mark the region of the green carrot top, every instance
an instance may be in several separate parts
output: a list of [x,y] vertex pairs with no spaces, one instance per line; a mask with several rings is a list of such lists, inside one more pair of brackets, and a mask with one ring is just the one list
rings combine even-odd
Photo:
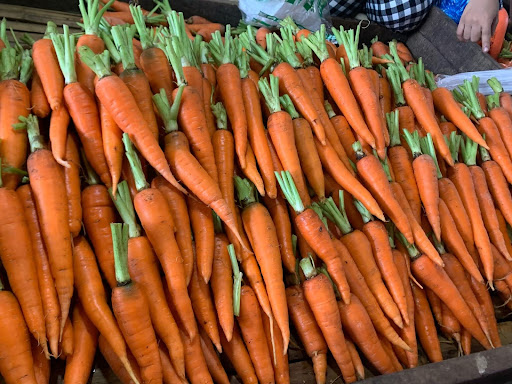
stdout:
[[66,84],[77,82],[77,76],[75,68],[75,48],[76,44],[75,37],[69,33],[69,28],[67,25],[63,25],[63,34],[52,33],[51,37],[61,69],[65,79]]
[[[99,0],[79,0],[79,8],[82,15],[83,25],[84,30],[86,35],[99,35],[99,28],[101,19],[105,13],[114,2],[116,0],[111,0],[100,9],[99,8]],[[88,2],[86,8],[84,1]]]
[[319,30],[314,33],[309,34],[308,38],[303,38],[301,41],[305,43],[315,54],[321,62],[326,61],[330,56],[326,44],[326,31],[325,26],[326,25],[322,24]]
[[326,199],[319,204],[322,209],[324,215],[330,220],[334,222],[344,235],[349,233],[353,231],[349,221],[345,210],[344,197],[344,191],[340,190],[339,193],[339,207],[337,207],[332,197]]
[[239,316],[240,308],[240,297],[242,281],[243,274],[239,268],[235,250],[233,244],[229,244],[227,248],[231,263],[233,272],[233,311],[235,316]]
[[390,139],[390,147],[399,146],[401,145],[399,130],[399,110],[395,108],[395,110],[386,114],[386,121],[389,133]]
[[125,154],[129,162],[135,183],[136,189],[139,192],[150,187],[147,181],[143,172],[142,167],[139,156],[138,156],[132,143],[127,133],[123,133],[123,137],[122,139],[125,149]]
[[440,170],[434,145],[432,137],[430,133],[427,133],[426,137],[420,138],[420,145],[421,149],[424,154],[428,154],[433,160],[435,164],[436,168],[437,178],[441,179],[443,176]]
[[478,144],[472,140],[468,137],[467,136],[465,140],[461,137],[461,153],[463,160],[463,161],[466,165],[471,166],[476,165],[476,159],[478,151]]
[[178,126],[177,119],[182,96],[185,86],[183,85],[179,87],[179,88],[172,106],[170,104],[164,89],[160,89],[160,93],[153,95],[153,101],[156,106],[163,121],[165,126],[165,132],[170,133],[178,130]]
[[278,78],[271,74],[268,81],[266,78],[262,78],[258,81],[258,85],[261,93],[263,96],[271,114],[281,111],[281,106],[279,96],[279,78]]
[[301,199],[292,177],[289,171],[281,171],[280,173],[276,171],[275,174],[278,182],[281,188],[286,199],[290,205],[296,213],[302,213],[305,209],[304,205]]
[[339,45],[343,45],[345,49],[349,61],[350,69],[353,69],[357,67],[361,66],[358,53],[358,49],[360,30],[360,22],[355,31],[355,33],[353,29],[345,30],[343,26],[340,26],[340,29],[333,28],[332,31],[335,36],[337,41]]
[[[116,49],[113,51],[118,53],[122,63],[124,71],[137,69],[134,56],[132,41],[135,35],[136,29],[135,25],[126,26],[113,26],[111,30],[112,36]],[[109,49],[110,52],[112,56],[112,51]],[[106,40],[105,42],[106,46],[107,44]]]
[[81,61],[84,63],[95,72],[99,79],[112,75],[112,73],[106,59],[110,57],[107,49],[102,54],[96,54],[88,47],[84,45],[78,48],[78,52],[80,56]]
[[138,225],[135,212],[131,198],[129,187],[125,180],[118,184],[118,189],[116,195],[117,196],[113,196],[111,187],[109,190],[109,193],[113,202],[121,217],[124,223],[127,225],[129,237],[131,238],[140,237],[140,229]]
[[115,274],[118,287],[129,285],[131,282],[128,266],[128,224],[110,223],[113,243],[113,248],[115,267]]
[[254,184],[249,181],[249,180],[245,178],[241,178],[235,174],[234,179],[235,190],[236,190],[239,203],[244,207],[246,207],[254,203],[258,202],[258,196]]

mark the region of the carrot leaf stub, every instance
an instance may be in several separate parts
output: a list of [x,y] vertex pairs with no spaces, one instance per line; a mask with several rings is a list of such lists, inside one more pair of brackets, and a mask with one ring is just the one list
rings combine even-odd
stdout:
[[125,286],[131,283],[130,275],[128,269],[128,224],[111,223],[111,229],[112,235],[115,266],[115,272],[117,284],[119,286]]
[[282,189],[286,199],[295,211],[295,212],[300,213],[304,211],[305,209],[304,205],[300,197],[290,172],[288,171],[281,171],[281,173],[276,171],[275,174],[278,182]]

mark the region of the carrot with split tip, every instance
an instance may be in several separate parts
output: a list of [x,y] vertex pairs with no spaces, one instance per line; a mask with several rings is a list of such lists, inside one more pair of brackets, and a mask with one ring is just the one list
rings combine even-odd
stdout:
[[166,156],[175,172],[183,182],[205,205],[210,206],[226,225],[232,231],[245,249],[249,247],[243,242],[238,231],[233,211],[224,198],[218,184],[211,178],[207,172],[190,152],[186,136],[181,132],[177,130],[177,123],[176,119],[182,93],[184,88],[181,85],[175,98],[172,109],[163,91],[159,94],[153,97],[155,103],[161,115],[164,116],[166,134],[165,143],[165,148]]
[[375,140],[375,148],[380,158],[385,160],[386,154],[386,136],[385,132],[387,129],[382,115],[378,92],[374,90],[371,72],[366,68],[360,65],[360,59],[358,54],[357,47],[359,40],[360,25],[357,26],[355,33],[352,29],[345,31],[343,27],[338,30],[333,28],[333,31],[339,44],[343,44],[347,54],[350,68],[346,68],[353,92],[364,114],[369,129]]
[[[196,256],[195,260],[197,267],[197,271],[198,277],[202,279],[207,285],[211,276],[215,245],[214,234],[214,219],[211,209],[200,201],[188,195],[187,202],[191,226],[195,245],[195,252]],[[179,225],[182,223],[175,223]]]
[[2,311],[2,315],[0,321],[2,328],[7,331],[1,333],[0,340],[1,351],[0,360],[0,372],[6,383],[36,383],[30,341],[30,337],[18,302],[14,295],[10,292],[6,290],[0,281],[0,307]]
[[320,200],[325,197],[325,192],[324,179],[322,169],[322,165],[316,149],[312,132],[308,122],[304,119],[299,117],[288,95],[286,95],[280,98],[281,102],[292,118],[292,121],[296,147],[301,167],[309,183]]
[[79,50],[83,61],[95,68],[100,79],[95,87],[95,91],[102,104],[105,105],[108,111],[123,132],[128,133],[145,159],[167,180],[178,189],[186,194],[186,192],[176,180],[172,174],[162,151],[158,146],[158,143],[152,135],[150,129],[145,125],[143,117],[135,102],[133,97],[124,82],[116,76],[111,73],[105,66],[100,57],[95,55],[86,47],[81,47]]
[[211,280],[212,293],[219,324],[228,342],[232,340],[234,321],[233,298],[233,283],[232,270],[230,258],[228,251],[229,242],[225,234],[217,233],[215,236],[215,247]]
[[434,263],[427,257],[419,253],[413,245],[407,243],[401,234],[398,234],[399,238],[406,246],[411,258],[411,269],[416,278],[425,286],[431,289],[453,313],[462,326],[468,330],[486,349],[492,348],[485,336],[476,319],[461,295],[457,288],[443,269]]
[[305,258],[299,262],[307,280],[303,283],[304,295],[315,317],[317,323],[322,332],[327,344],[341,371],[344,381],[348,383],[356,381],[354,365],[353,365],[350,354],[347,348],[342,328],[340,312],[338,308],[334,291],[328,277],[323,274],[318,274],[309,259]]
[[371,154],[365,155],[362,151],[360,143],[356,141],[353,145],[354,150],[358,159],[356,164],[359,174],[362,178],[372,194],[377,200],[379,204],[403,234],[412,241],[413,237],[409,222],[402,208],[398,203],[393,195],[387,176],[378,159]]
[[373,366],[382,374],[391,373],[395,371],[389,356],[383,348],[377,336],[377,334],[365,309],[357,297],[353,295],[351,301],[348,305],[338,302],[338,306],[341,319],[343,326],[347,331],[351,338],[358,346]]
[[384,314],[381,308],[369,288],[347,249],[337,238],[334,243],[338,256],[342,261],[344,267],[347,271],[347,278],[352,292],[358,297],[365,307],[377,331],[388,339],[392,343],[403,349],[409,350],[410,349],[404,341],[400,337],[392,327],[388,319]]
[[320,72],[325,85],[339,108],[347,119],[350,125],[356,133],[360,135],[370,146],[375,147],[375,139],[368,127],[364,119],[358,104],[342,68],[337,60],[330,58],[325,43],[325,27],[321,26],[319,31],[309,36],[304,42],[313,50],[320,60]]
[[[432,227],[436,238],[441,238],[441,230],[439,210],[439,191],[437,179],[442,175],[437,170],[436,163],[430,155],[423,152],[420,146],[420,139],[417,130],[412,134],[405,129],[403,133],[412,153],[413,160],[412,162],[414,174],[420,197],[426,212],[428,220]],[[429,153],[434,153],[433,142],[430,134],[427,134],[427,145],[431,148]]]
[[233,59],[232,52],[236,50],[232,47],[234,43],[231,34],[231,29],[228,24],[224,38],[224,43],[221,39],[220,31],[216,31],[210,44],[210,51],[218,66],[216,74],[220,93],[224,102],[229,120],[233,130],[235,141],[235,149],[242,168],[245,168],[245,153],[247,149],[247,135],[248,127],[245,108],[243,101],[242,83],[240,70],[233,63]]
[[333,199],[329,198],[319,204],[326,217],[333,221],[343,234],[341,238],[342,243],[346,246],[352,257],[364,277],[367,284],[383,310],[386,314],[399,328],[403,328],[403,323],[399,308],[398,308],[383,282],[382,277],[374,257],[371,244],[365,234],[359,230],[353,230],[349,222],[344,208],[343,197],[343,192],[340,190],[340,209],[335,205]]
[[162,382],[162,370],[155,333],[151,323],[147,299],[139,286],[131,280],[128,269],[129,237],[129,224],[111,224],[111,228],[114,247],[114,255],[117,286],[112,291],[112,308],[120,329],[140,368],[142,382]]
[[58,109],[52,112],[50,118],[49,139],[52,144],[52,148],[51,149],[55,159],[58,163],[65,167],[69,167],[69,163],[65,160],[66,154],[66,147],[67,133],[70,120],[69,112],[64,104]]
[[198,323],[213,343],[219,352],[222,352],[222,348],[220,343],[219,328],[214,306],[208,284],[200,277],[196,267],[194,269],[189,287],[189,294],[195,316],[197,319]]
[[74,347],[72,355],[68,356],[66,360],[66,366],[64,376],[67,382],[83,383],[87,381],[90,375],[94,360],[98,339],[98,331],[91,321],[90,321],[80,303],[76,303],[74,307],[72,319],[73,323],[73,343]]
[[260,91],[264,97],[271,114],[267,122],[267,127],[273,144],[283,168],[289,170],[300,193],[301,199],[309,206],[310,199],[302,171],[298,153],[295,143],[293,123],[292,118],[288,112],[282,111],[279,98],[279,79],[273,75],[270,75],[269,80],[261,78],[258,84]]
[[152,180],[151,187],[159,189],[164,196],[170,208],[174,224],[178,223],[181,225],[176,225],[175,237],[181,254],[183,258],[184,270],[187,287],[190,281],[195,258],[192,240],[192,234],[187,204],[185,196],[162,177],[158,176]]
[[167,303],[161,280],[156,257],[146,236],[139,236],[130,239],[128,249],[128,270],[135,283],[139,285],[145,296],[148,302],[149,312],[156,333],[169,350],[170,357],[175,371],[178,376],[184,378],[185,374],[184,351],[177,325]]
[[[449,176],[460,195],[464,206],[469,216],[471,224],[473,230],[474,240],[476,246],[484,269],[484,274],[492,288],[493,264],[492,259],[491,245],[488,234],[483,221],[474,184],[469,166],[471,166],[476,156],[477,145],[472,145],[469,138],[467,144],[463,146],[462,153],[464,159],[469,165],[465,163],[457,163],[451,168]],[[456,135],[452,135],[452,144],[455,139]]]
[[32,152],[27,159],[27,168],[36,205],[44,241],[48,254],[51,269],[61,309],[61,335],[69,310],[70,303],[73,293],[73,270],[71,241],[69,229],[67,200],[61,197],[66,195],[66,191],[63,177],[60,167],[55,160],[51,152],[44,148],[40,134],[36,116],[30,115],[27,119],[22,120],[26,125]]
[[345,335],[346,343],[348,349],[352,359],[358,380],[363,380],[365,377],[365,370],[362,362],[358,352],[355,345],[354,344],[350,339],[348,335]]
[[295,222],[300,232],[314,251],[322,260],[325,264],[330,275],[339,291],[344,302],[349,303],[350,297],[350,290],[343,267],[328,231],[317,212],[311,208],[305,208],[298,194],[289,172],[285,171],[280,174],[276,173],[277,180],[288,202],[296,213]]
[[436,362],[444,360],[441,353],[441,349],[433,317],[425,292],[415,284],[411,282],[411,287],[413,294],[415,306],[414,305],[416,331],[420,342],[430,361]]
[[222,332],[221,335],[221,341],[224,353],[225,353],[235,369],[236,372],[244,384],[254,384],[259,383],[254,368],[241,335],[240,330],[236,323],[233,329],[233,335],[232,340],[228,342]]
[[283,274],[281,258],[276,230],[270,214],[264,205],[260,203],[255,199],[254,190],[246,179],[241,179],[235,176],[235,186],[238,194],[239,200],[243,206],[242,217],[243,226],[253,250],[261,270],[268,294],[273,314],[283,336],[283,353],[287,350],[289,339],[289,328],[288,313],[286,305],[285,289],[283,281]]
[[75,37],[69,34],[69,26],[63,25],[64,34],[60,35],[52,33],[51,37],[65,80],[66,84],[63,91],[64,98],[67,108],[76,128],[87,158],[89,162],[101,179],[103,183],[110,187],[112,182],[103,150],[99,112],[93,94],[93,90],[86,88],[87,84],[78,82],[74,63]]
[[299,285],[294,285],[286,288],[286,292],[288,308],[292,322],[296,329],[307,354],[312,360],[316,383],[323,384],[326,382],[327,363],[327,345],[320,329],[311,310],[304,297],[303,288]]
[[163,194],[157,188],[150,188],[145,179],[139,160],[134,151],[133,145],[125,133],[123,139],[125,149],[135,180],[137,190],[132,207],[130,195],[127,190],[127,185],[123,183],[123,198],[116,197],[114,203],[125,222],[130,224],[132,237],[138,237],[135,214],[136,212],[151,244],[161,264],[171,295],[171,300],[178,316],[178,320],[189,337],[193,338],[197,333],[196,323],[194,322],[192,306],[187,290],[183,261],[174,234],[175,225],[170,208]]
[[32,255],[33,251],[33,246],[28,224],[25,216],[22,202],[15,191],[3,187],[0,177],[0,203],[1,207],[0,220],[0,255],[2,264],[6,271],[10,286],[19,303],[29,331],[42,347],[46,357],[50,358],[46,338],[45,315],[38,280],[38,271]]
[[[26,184],[19,187],[16,192],[23,207],[29,233],[31,240],[33,256],[38,278],[46,330],[49,346],[53,354],[57,357],[58,351],[58,345],[60,334],[60,324],[59,320],[60,314],[60,308],[53,278],[52,277],[47,253],[42,236],[33,194],[30,185]],[[44,347],[41,344],[40,348]]]
[[34,66],[40,77],[41,83],[51,108],[54,111],[58,110],[63,103],[63,98],[64,80],[50,35],[52,33],[57,32],[57,25],[49,20],[44,38],[37,40],[32,47],[32,55],[34,62]]

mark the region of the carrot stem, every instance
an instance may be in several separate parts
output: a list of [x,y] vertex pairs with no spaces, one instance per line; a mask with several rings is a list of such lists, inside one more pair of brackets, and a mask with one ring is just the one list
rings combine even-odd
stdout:
[[[465,79],[463,85],[459,86],[459,90],[463,96],[463,105],[469,109],[474,117],[478,120],[486,116],[482,110],[476,94],[478,87],[478,77],[474,76],[471,82]],[[475,90],[475,84],[477,85]]]
[[211,105],[212,112],[216,118],[217,129],[227,129],[227,113],[225,108],[221,101]]
[[[132,41],[134,37],[136,29],[134,26],[120,26],[113,26],[111,30],[113,40],[116,48],[115,52],[118,53],[121,62],[125,71],[137,68],[135,62],[133,47]],[[107,47],[108,49],[107,41],[104,40]],[[112,55],[112,51],[109,48],[109,50]]]
[[358,141],[357,141],[352,144],[352,147],[355,153],[357,160],[359,160],[365,157],[366,155],[363,150],[362,147],[361,143]]
[[303,60],[303,66],[306,67],[310,66],[314,64],[313,55],[313,53],[311,49],[306,43],[302,41],[299,41],[295,43],[298,53],[302,56]]
[[178,124],[177,119],[182,96],[185,86],[181,85],[178,89],[175,99],[171,107],[169,101],[165,91],[166,90],[162,88],[159,93],[152,96],[154,103],[158,110],[159,114],[163,121],[165,126],[165,130],[166,134],[173,132],[178,130]]
[[260,79],[258,82],[259,89],[263,96],[271,114],[281,111],[280,101],[279,96],[279,79],[271,74],[268,80],[264,78]]
[[390,53],[395,63],[402,82],[406,81],[406,80],[410,79],[410,77],[400,58],[398,54],[397,48],[397,44],[396,40],[394,40],[389,43]]
[[483,162],[490,161],[491,159],[489,152],[484,147],[480,146],[479,145],[480,154],[482,161]]
[[339,199],[340,201],[340,207],[338,208],[332,198],[330,197],[326,199],[322,202],[319,205],[327,218],[335,223],[337,227],[341,230],[344,235],[349,233],[353,230],[351,226],[345,211],[344,204],[343,195],[343,191],[341,190],[339,191],[340,195]]
[[234,177],[234,183],[238,198],[239,202],[241,203],[244,208],[251,204],[258,202],[257,194],[256,194],[254,185],[248,179],[240,177],[236,175]]
[[219,216],[212,210],[213,221],[214,225],[214,230],[215,234],[219,234],[223,233],[222,221],[221,220]]
[[43,137],[40,134],[39,126],[37,118],[35,115],[30,114],[29,117],[19,116],[20,123],[24,124],[24,125],[27,130],[28,137],[30,146],[31,153],[41,149],[44,149]]
[[300,262],[300,266],[304,274],[304,275],[308,280],[314,277],[318,274],[314,266],[314,265],[313,261],[311,257],[306,257],[308,258],[303,258]]
[[288,94],[284,94],[283,96],[279,97],[280,102],[282,106],[286,111],[291,116],[292,120],[300,117],[299,113],[298,113],[293,104],[293,103]]
[[128,225],[129,233],[130,238],[140,237],[140,231],[138,226],[136,222],[136,218],[134,209],[128,185],[126,181],[122,181],[118,186],[118,189],[115,197],[113,196],[111,187],[109,190],[109,193],[113,202],[117,209],[124,223]]
[[295,46],[292,35],[290,30],[285,30],[281,32],[284,37],[282,42],[278,46],[277,51],[278,55],[283,62],[289,63],[292,67],[296,69],[301,67],[302,65],[298,59],[296,55],[296,51]]
[[[326,33],[325,26],[326,25],[322,24],[318,32],[312,33],[306,38],[302,40],[308,46],[309,46],[321,62],[324,61],[330,57],[327,48],[325,41]],[[343,63],[343,59],[341,62]],[[332,30],[335,31],[335,29]]]
[[76,43],[74,36],[69,34],[69,28],[65,23],[63,26],[63,34],[52,33],[51,37],[60,66],[65,79],[66,85],[77,81],[77,75],[75,69],[75,59],[74,55]]
[[331,119],[331,118],[336,116],[336,113],[334,111],[332,105],[328,102],[330,101],[325,100],[324,102],[324,106],[328,115],[329,118]]
[[466,165],[471,166],[476,165],[476,159],[478,151],[478,144],[472,140],[468,137],[467,137],[465,142],[461,137],[461,152],[463,160],[463,161]]
[[359,213],[360,213],[363,220],[364,225],[365,224],[375,219],[373,217],[371,214],[367,209],[359,200],[355,199],[354,200],[354,204]]
[[499,93],[498,94],[503,92],[503,88],[501,84],[497,78],[493,77],[487,80],[487,82],[488,84],[495,93]]
[[414,131],[413,133],[409,132],[407,129],[403,129],[403,135],[412,153],[412,155],[414,159],[422,155],[424,153],[422,153],[420,144],[419,135],[418,131]]
[[360,28],[360,22],[356,29],[355,34],[353,29],[345,30],[343,26],[340,26],[340,29],[333,28],[332,31],[339,45],[343,45],[346,51],[349,63],[351,69],[361,66],[357,49],[359,40]]
[[450,152],[454,161],[454,162],[458,162],[459,156],[459,150],[462,138],[462,137],[455,132],[452,132],[449,139],[447,139],[449,147]]
[[163,42],[160,46],[166,55],[171,65],[176,77],[176,82],[178,86],[187,85],[186,80],[184,76],[182,60],[180,58],[179,49],[179,42],[176,36],[166,37]]
[[[122,57],[118,47],[116,47],[116,45],[114,41],[113,42],[113,37],[111,32],[113,27],[108,31],[103,30],[100,32],[100,36],[104,43],[106,48],[108,51],[112,60],[115,64],[118,64],[122,62]],[[123,68],[127,68],[123,63]]]
[[440,255],[444,255],[446,252],[445,246],[444,245],[441,240],[438,240],[436,236],[432,236],[432,240],[434,244],[435,248],[436,248]]
[[243,274],[239,269],[238,262],[236,256],[236,252],[233,244],[229,244],[227,247],[230,258],[231,263],[233,272],[233,311],[234,315],[238,317],[240,312],[240,308],[241,286]]
[[19,81],[26,85],[27,85],[31,78],[32,78],[33,68],[33,63],[31,55],[29,50],[23,50],[22,54],[21,55],[21,61],[20,70]]
[[109,8],[113,4],[115,0],[111,0],[107,3],[99,10],[99,0],[87,0],[87,10],[83,0],[79,0],[79,8],[82,15],[82,22],[85,34],[90,35],[98,35],[100,22],[103,15]]
[[98,77],[100,79],[107,76],[109,76],[113,73],[110,70],[109,66],[106,66],[104,60],[100,56],[96,54],[88,47],[84,45],[78,48],[79,53],[81,61],[85,63]]
[[135,149],[127,133],[123,133],[123,137],[122,139],[125,149],[125,153],[130,165],[133,175],[137,191],[139,192],[150,187],[146,180],[145,176],[143,172],[142,167],[140,160],[135,151]]
[[388,128],[390,139],[390,146],[392,147],[401,145],[399,130],[399,110],[397,109],[391,112],[386,113],[386,120]]
[[113,248],[117,286],[124,286],[130,284],[131,280],[128,268],[128,225],[119,223],[111,223],[111,228],[113,244]]
[[143,50],[154,47],[154,39],[151,32],[147,29],[143,14],[140,6],[136,6],[130,5],[130,11],[136,28],[139,36],[139,40],[141,44]]
[[400,241],[406,248],[412,261],[416,259],[421,256],[421,254],[418,250],[414,244],[409,243],[405,237],[401,232],[397,231],[397,236]]
[[428,71],[429,72],[425,72],[425,76],[427,85],[430,90],[432,91],[436,89],[437,87],[433,73]]
[[400,72],[399,65],[395,64],[390,64],[387,69],[386,74],[389,81],[391,85],[393,91],[395,103],[398,106],[403,106],[406,104],[401,84]]
[[295,212],[300,213],[304,211],[304,206],[294,182],[290,172],[288,171],[283,171],[279,172],[275,171],[274,173],[286,199]]
[[373,50],[370,48],[365,44],[363,44],[363,48],[358,51],[358,56],[362,66],[369,69],[372,69],[372,62]]

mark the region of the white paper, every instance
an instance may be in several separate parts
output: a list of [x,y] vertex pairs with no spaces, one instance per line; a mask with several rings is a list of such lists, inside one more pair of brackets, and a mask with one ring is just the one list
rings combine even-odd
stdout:
[[479,92],[485,95],[490,95],[494,93],[490,86],[487,84],[487,80],[493,77],[497,78],[506,93],[512,93],[512,73],[511,68],[503,68],[505,69],[471,72],[466,72],[448,76],[446,75],[438,75],[436,82],[438,86],[447,88],[451,90],[463,84],[464,80],[468,80],[471,81],[474,75],[479,77]]
[[289,16],[291,17],[300,28],[305,28],[314,31],[318,30],[321,24],[329,24],[329,15],[328,0],[239,0],[239,7],[242,13],[243,18],[246,23],[256,26],[265,26],[267,27],[278,26],[280,21]]

